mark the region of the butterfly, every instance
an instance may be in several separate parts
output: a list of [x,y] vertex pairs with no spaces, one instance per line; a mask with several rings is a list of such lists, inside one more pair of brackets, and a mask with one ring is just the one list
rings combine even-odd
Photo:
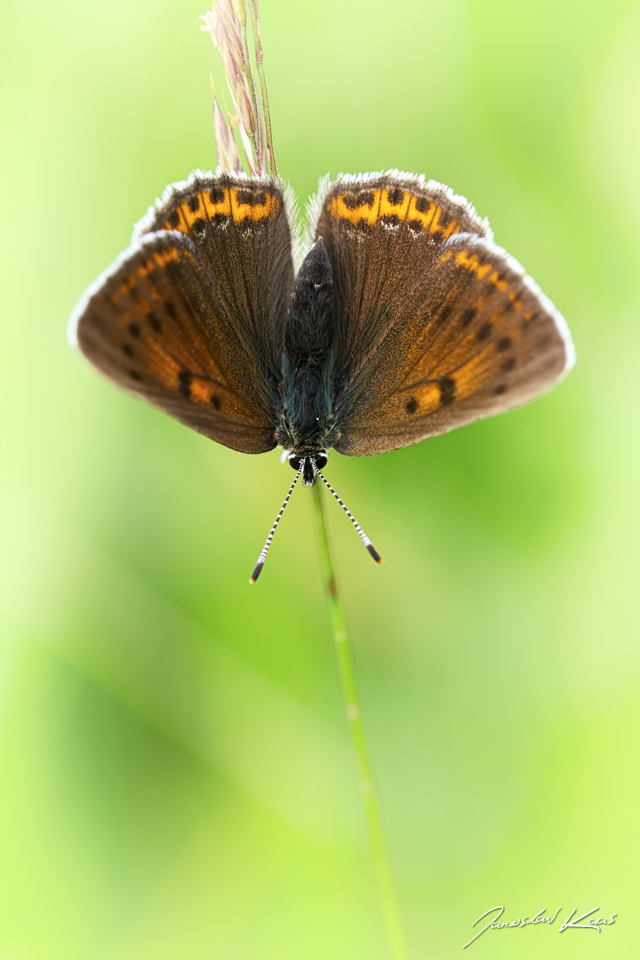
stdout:
[[296,241],[293,197],[280,179],[217,171],[213,174],[196,171],[184,182],[171,185],[134,229],[131,244],[85,293],[70,319],[70,341],[104,376],[213,440],[247,454],[265,453],[280,444],[296,475],[251,579],[257,580],[277,524],[299,477],[310,486],[320,477],[345,509],[375,560],[380,556],[321,472],[331,449],[348,456],[365,456],[397,449],[526,403],[552,387],[572,366],[576,357],[566,321],[512,257],[494,243],[492,230],[466,200],[439,183],[396,171],[326,179],[309,206],[308,250],[296,272],[294,264]]

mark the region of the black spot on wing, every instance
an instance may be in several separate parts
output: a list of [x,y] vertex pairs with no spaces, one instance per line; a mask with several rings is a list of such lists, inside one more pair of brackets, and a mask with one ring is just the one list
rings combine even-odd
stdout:
[[267,196],[265,191],[259,191],[255,192],[248,190],[239,189],[237,193],[237,200],[239,204],[245,204],[253,206],[265,205]]
[[388,199],[389,203],[395,206],[399,205],[403,202],[404,198],[404,190],[399,187],[393,187],[388,189]]
[[191,372],[187,370],[181,370],[178,376],[178,390],[184,398],[190,398],[191,390],[191,385],[193,378],[193,376]]
[[362,191],[358,193],[348,193],[344,195],[343,200],[344,205],[349,209],[355,210],[362,206],[372,206],[374,199],[373,191]]
[[461,317],[460,323],[463,328],[469,326],[474,319],[477,313],[477,308],[473,307],[469,307],[464,310]]
[[413,396],[406,404],[405,409],[408,414],[411,415],[415,414],[417,412],[419,405],[417,399]]
[[450,303],[446,303],[440,312],[438,319],[440,323],[446,323],[453,310],[453,305]]
[[194,222],[191,229],[194,234],[196,238],[202,240],[206,236],[207,230],[207,221],[202,218],[197,218]]
[[456,385],[455,380],[449,377],[444,377],[438,383],[440,391],[440,403],[444,406],[454,402],[456,394]]

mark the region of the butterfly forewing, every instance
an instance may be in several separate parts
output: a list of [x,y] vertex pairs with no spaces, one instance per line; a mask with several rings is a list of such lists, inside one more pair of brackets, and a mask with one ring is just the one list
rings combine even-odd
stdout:
[[[153,208],[135,232],[133,244],[82,300],[72,319],[72,334],[84,355],[109,378],[207,436],[242,452],[257,453],[274,448],[278,413],[277,386],[280,358],[279,339],[293,278],[290,231],[280,186],[271,184],[271,200],[264,206],[265,183],[225,176],[205,179],[203,174],[178,188],[172,188],[157,210]],[[210,197],[230,196],[231,183],[242,182],[244,208],[228,205],[217,211]],[[208,219],[188,221],[184,210],[208,212]]]
[[412,313],[414,291],[447,238],[463,231],[491,237],[489,224],[478,217],[472,207],[445,187],[419,177],[386,174],[339,178],[315,204],[322,202],[315,230],[315,238],[322,236],[330,259],[336,292],[338,338],[335,349],[341,365],[352,374],[367,361],[369,353],[376,348],[391,324],[403,323]]
[[572,345],[563,320],[512,258],[494,244],[490,229],[467,204],[444,188],[415,179],[389,175],[376,178],[359,178],[337,181],[324,200],[315,234],[323,236],[333,269],[341,279],[336,328],[342,332],[336,365],[340,373],[336,397],[333,445],[340,452],[354,456],[378,453],[408,445],[524,403],[550,387],[566,371],[572,360]]
[[240,340],[274,369],[279,370],[285,320],[293,287],[292,235],[287,208],[290,204],[284,184],[268,178],[225,173],[214,176],[196,170],[187,182],[168,187],[163,197],[134,228],[133,240],[147,233],[162,230],[178,231],[191,239],[208,262],[215,278],[217,290]]

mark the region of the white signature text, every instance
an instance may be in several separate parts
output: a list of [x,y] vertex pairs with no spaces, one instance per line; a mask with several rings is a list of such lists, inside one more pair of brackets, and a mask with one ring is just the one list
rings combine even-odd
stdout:
[[[519,928],[531,925],[545,924],[549,925],[553,924],[563,907],[558,908],[552,916],[545,916],[546,908],[542,909],[532,917],[525,916],[512,921],[498,922],[504,912],[504,906],[497,906],[483,913],[471,926],[474,927],[491,914],[495,914],[471,940],[463,946],[464,950],[488,929]],[[601,933],[601,926],[615,924],[616,912],[608,919],[601,916],[596,918],[592,916],[600,909],[597,907],[573,919],[578,909],[574,909],[558,929],[559,934],[569,929],[589,929]]]

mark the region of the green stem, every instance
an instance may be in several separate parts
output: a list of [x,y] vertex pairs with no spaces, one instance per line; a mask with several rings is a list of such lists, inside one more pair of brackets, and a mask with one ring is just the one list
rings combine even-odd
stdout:
[[323,579],[328,601],[338,662],[346,708],[346,712],[357,757],[361,787],[367,816],[373,862],[386,923],[387,931],[394,960],[408,960],[403,929],[393,880],[390,868],[377,800],[371,766],[367,752],[355,680],[354,663],[341,596],[338,586],[326,522],[321,484],[317,482],[312,487],[312,492]]
[[264,153],[260,115],[252,69],[247,36],[247,18],[245,0],[237,0],[235,7],[238,19],[243,58],[243,63],[237,63],[246,78],[249,100],[252,108],[254,123],[252,130],[246,130],[254,152],[254,164],[259,174],[265,172]]
[[273,142],[270,113],[268,94],[263,62],[263,50],[261,41],[259,17],[258,0],[249,0],[257,71],[260,84],[262,107],[265,130],[266,145],[271,177],[277,177],[277,172]]

